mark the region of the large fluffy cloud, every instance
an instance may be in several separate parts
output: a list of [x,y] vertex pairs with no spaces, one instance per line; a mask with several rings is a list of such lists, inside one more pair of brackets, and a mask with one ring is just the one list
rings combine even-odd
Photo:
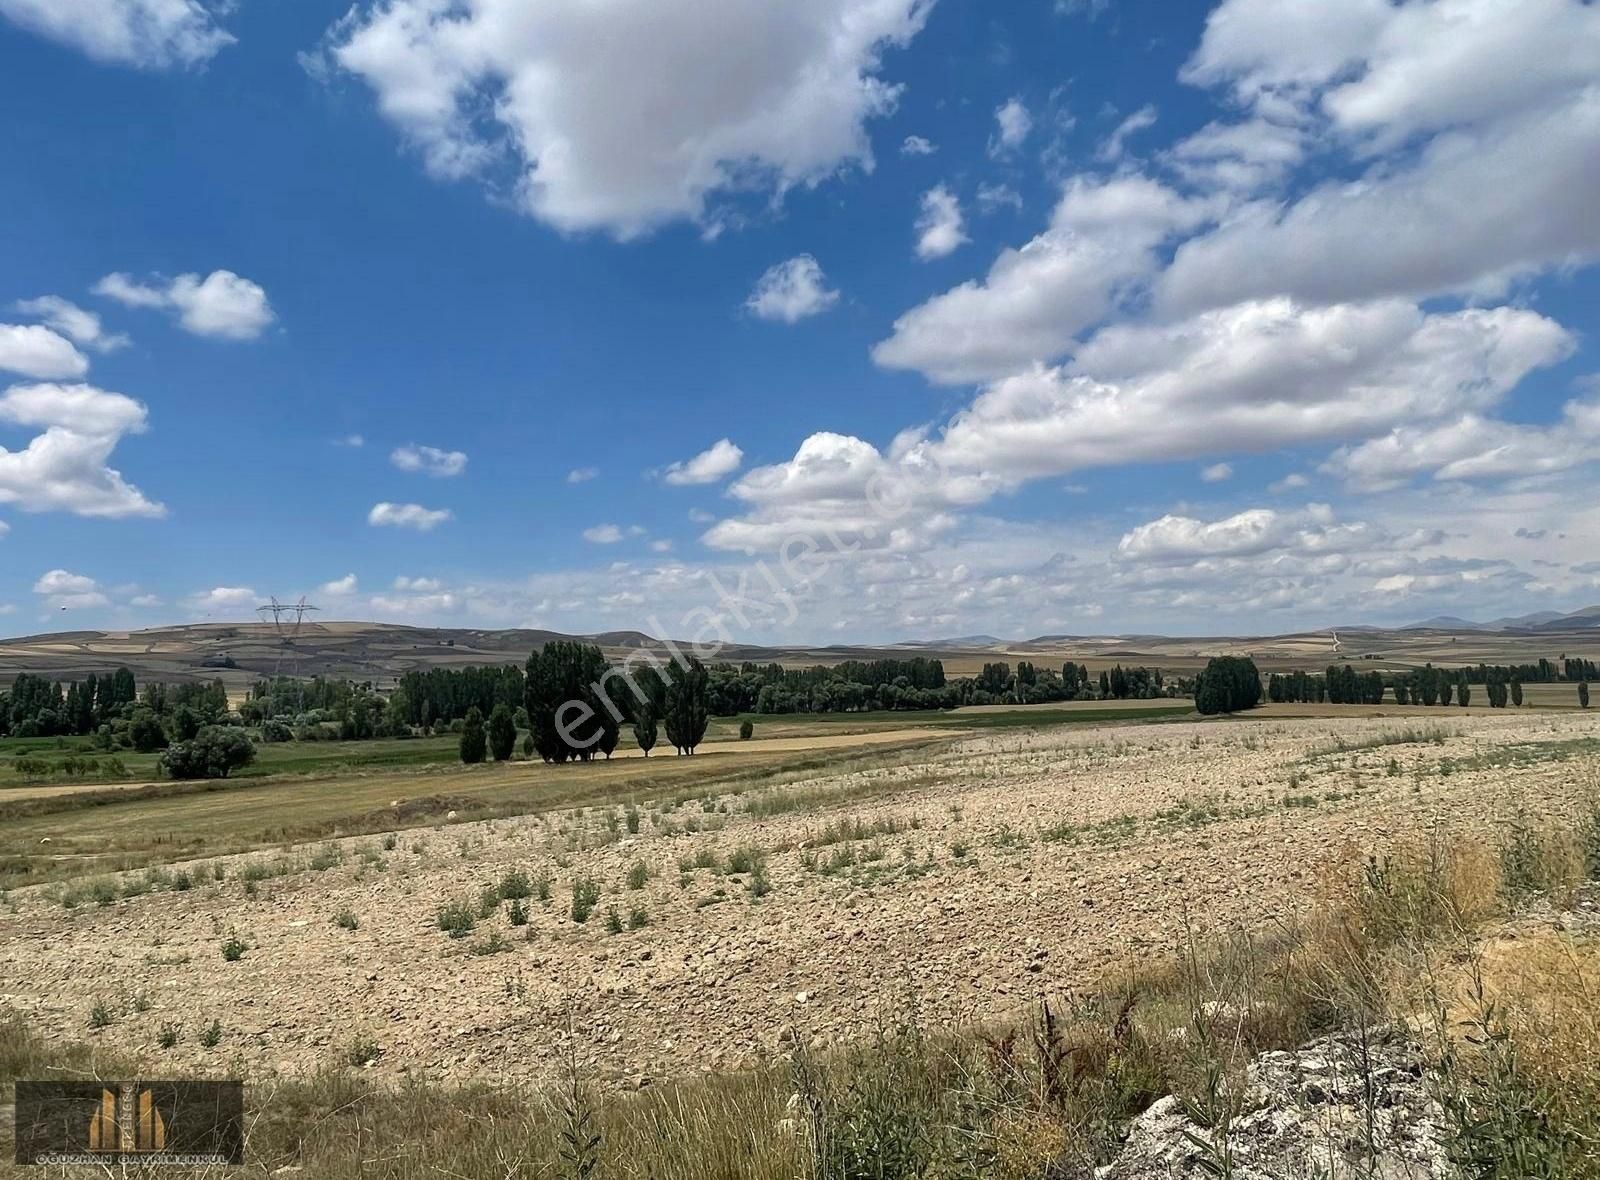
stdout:
[[1177,459],[1371,435],[1401,422],[1441,417],[1465,406],[1488,407],[1532,370],[1565,358],[1572,344],[1562,327],[1532,312],[1503,308],[1428,315],[1401,301],[1310,308],[1277,298],[1207,313],[1171,326],[1122,326],[1105,330],[1081,350],[1071,366],[1033,370],[990,385],[929,447],[943,468],[981,473],[1002,483],[1127,462]]
[[1600,219],[1595,218],[1588,195],[1600,187],[1600,88],[1581,91],[1564,104],[1487,126],[1448,133],[1430,141],[1414,164],[1397,168],[1377,165],[1358,181],[1326,183],[1288,206],[1263,201],[1248,204],[1214,232],[1185,242],[1157,286],[1160,306],[1180,312],[1270,293],[1332,301],[1392,294],[1491,293],[1513,278],[1551,265],[1600,255]]
[[422,153],[430,172],[445,178],[510,176],[518,203],[531,214],[564,230],[604,229],[627,238],[674,219],[704,220],[711,202],[728,192],[816,183],[850,164],[873,165],[864,123],[893,109],[898,89],[878,76],[882,49],[907,42],[920,30],[930,4],[924,0],[626,0],[597,6],[584,0],[475,0],[469,6],[444,0],[383,0],[358,6],[331,31],[324,61],[361,78],[375,91],[380,109]]
[[1191,228],[1207,217],[1210,203],[1188,200],[1167,187],[1143,177],[1125,177],[1103,182],[1080,178],[1068,184],[1046,230],[1019,249],[1002,252],[982,283],[969,281],[907,312],[895,322],[893,334],[874,348],[874,359],[884,367],[918,370],[938,381],[959,383],[993,378],[1060,355],[1070,348],[1080,332],[1105,318],[1122,294],[1155,271],[1158,264],[1157,247],[1179,230]]
[[1588,400],[1568,402],[1561,420],[1547,428],[1509,423],[1470,413],[1440,424],[1398,427],[1383,436],[1337,450],[1322,467],[1325,472],[1342,477],[1354,489],[1371,492],[1392,489],[1426,474],[1436,481],[1522,478],[1560,472],[1600,458],[1600,403]]
[[715,548],[769,550],[793,535],[847,534],[892,547],[950,525],[949,514],[1031,479],[1136,462],[1165,461],[1370,437],[1401,424],[1443,420],[1467,407],[1488,410],[1531,371],[1563,359],[1573,346],[1569,333],[1548,318],[1521,309],[1477,309],[1429,314],[1402,300],[1318,308],[1276,298],[1232,307],[1169,325],[1120,325],[1095,334],[1068,366],[1033,368],[992,383],[938,432],[905,431],[884,453],[863,439],[823,432],[806,439],[790,462],[754,469],[730,489],[746,511],[709,529],[704,539]]
[[12,451],[0,446],[0,504],[11,504],[29,512],[64,511],[91,517],[163,516],[164,506],[151,501],[108,465],[112,453],[124,435],[144,432],[147,420],[145,407],[131,398],[85,385],[35,384],[14,386],[0,396],[0,423],[40,430],[22,450]]
[[1271,551],[1331,552],[1349,547],[1368,531],[1362,526],[1334,526],[1332,511],[1325,505],[1312,505],[1303,513],[1286,513],[1266,508],[1250,509],[1220,520],[1208,521],[1171,513],[1132,529],[1120,539],[1115,555],[1121,560],[1166,563],[1204,559],[1252,557]]
[[1288,6],[1264,0],[1227,0],[1215,10],[1185,77],[1200,85],[1227,85],[1264,119],[1299,118],[1323,127],[1327,145],[1371,162],[1356,180],[1326,182],[1287,205],[1264,201],[1246,204],[1217,231],[1183,245],[1160,285],[1161,305],[1179,312],[1274,292],[1325,300],[1499,290],[1512,277],[1600,254],[1600,228],[1588,198],[1600,179],[1600,8],[1580,0],[1439,0],[1394,5],[1382,0],[1308,0]]
[[226,11],[232,4],[204,5],[196,0],[0,0],[0,14],[22,27],[80,51],[94,59],[152,69],[198,65],[235,39],[216,24],[211,11]]
[[1412,135],[1517,114],[1594,83],[1600,52],[1600,14],[1581,0],[1444,0],[1398,4],[1383,0],[1299,0],[1291,6],[1269,0],[1226,0],[1211,13],[1201,45],[1185,69],[1186,80],[1203,85],[1229,84],[1246,103],[1259,103],[1265,95],[1317,103],[1338,129],[1353,136],[1371,137],[1374,147],[1394,146]]

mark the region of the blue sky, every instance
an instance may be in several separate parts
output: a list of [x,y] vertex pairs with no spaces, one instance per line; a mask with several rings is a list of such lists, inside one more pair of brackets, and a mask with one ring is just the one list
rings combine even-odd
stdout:
[[0,631],[248,618],[264,596],[310,594],[332,616],[457,625],[721,632],[745,640],[869,641],[966,633],[1275,631],[1450,613],[1485,616],[1600,601],[1595,254],[1600,251],[1600,9],[1571,0],[1225,0],[1221,5],[873,0],[547,0],[301,0],[0,0]]

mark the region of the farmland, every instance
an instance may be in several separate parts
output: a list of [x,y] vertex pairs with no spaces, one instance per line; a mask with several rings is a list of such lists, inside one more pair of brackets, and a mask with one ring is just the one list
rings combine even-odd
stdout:
[[[51,882],[9,892],[0,930],[11,1001],[66,1036],[96,1003],[150,1002],[149,1016],[106,1029],[104,1039],[138,1050],[162,1020],[189,1013],[229,1026],[229,1057],[255,1068],[320,1069],[356,1034],[380,1046],[379,1069],[448,1077],[549,1068],[562,1051],[557,1018],[581,1002],[592,1067],[612,1079],[754,1063],[793,1020],[824,1044],[852,1037],[878,1000],[907,988],[937,1024],[993,1018],[1034,995],[1087,984],[1128,956],[1171,952],[1186,908],[1202,930],[1266,923],[1304,902],[1316,861],[1347,840],[1370,848],[1430,828],[1486,832],[1519,807],[1543,817],[1572,813],[1594,789],[1598,739],[1586,717],[1535,712],[1397,719],[1371,716],[1141,723],[1134,709],[1123,723],[887,732],[797,751],[726,742],[726,752],[561,767],[408,765],[243,779],[217,789],[178,789],[32,813],[20,806],[0,823],[9,883]],[[470,915],[461,939],[440,930],[437,915],[454,904]],[[488,896],[517,874],[537,885],[526,898]],[[230,930],[251,948],[238,963],[216,953]],[[209,1058],[190,1040],[171,1059],[201,1067]],[[580,922],[573,901],[589,881],[598,893]]]

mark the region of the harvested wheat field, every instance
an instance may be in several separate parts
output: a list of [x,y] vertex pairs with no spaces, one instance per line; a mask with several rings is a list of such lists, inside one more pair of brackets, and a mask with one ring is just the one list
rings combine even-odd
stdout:
[[1186,938],[1236,924],[1265,928],[1311,902],[1321,862],[1348,844],[1370,853],[1436,826],[1493,840],[1497,823],[1521,811],[1534,821],[1570,819],[1600,785],[1600,731],[1584,715],[1531,713],[1447,717],[1272,719],[1002,731],[884,757],[877,765],[685,799],[678,779],[670,801],[461,823],[221,857],[137,873],[13,890],[0,905],[0,1005],[21,1011],[47,1042],[92,1039],[173,1068],[302,1074],[356,1062],[383,1076],[539,1078],[563,1059],[574,1032],[586,1069],[623,1085],[751,1063],[796,1038],[823,1047],[871,1034],[885,1005],[911,1006],[931,1026],[1005,1016],[1041,997],[1087,988],[1131,959],[1148,962],[1178,948]]

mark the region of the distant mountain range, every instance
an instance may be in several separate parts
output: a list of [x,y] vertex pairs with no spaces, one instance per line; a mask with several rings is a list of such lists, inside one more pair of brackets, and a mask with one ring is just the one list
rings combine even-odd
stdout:
[[1540,611],[1520,616],[1499,618],[1485,622],[1478,622],[1454,616],[1437,616],[1406,626],[1402,630],[1477,631],[1490,632],[1517,631],[1562,631],[1595,628],[1600,628],[1600,604],[1568,612]]

